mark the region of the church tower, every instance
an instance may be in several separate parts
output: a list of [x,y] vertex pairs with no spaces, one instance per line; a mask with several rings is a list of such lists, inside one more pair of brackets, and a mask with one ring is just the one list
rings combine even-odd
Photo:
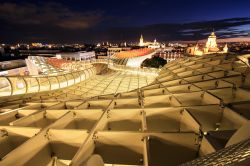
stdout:
[[214,30],[208,38],[207,43],[206,41],[206,46],[204,50],[204,52],[215,52],[219,51],[218,46],[217,48],[216,36],[214,32]]
[[139,46],[144,46],[144,42],[142,34],[141,35],[139,43]]
[[228,48],[227,44],[226,44],[223,49],[223,52],[226,53],[228,52]]

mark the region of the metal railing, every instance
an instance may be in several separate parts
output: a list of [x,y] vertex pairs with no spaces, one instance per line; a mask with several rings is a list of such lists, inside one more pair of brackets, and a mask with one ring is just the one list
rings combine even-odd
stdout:
[[78,83],[87,79],[92,76],[96,74],[96,70],[95,67],[91,67],[80,71],[75,71],[59,75],[49,75],[27,76],[0,76],[0,97],[7,96],[18,95],[22,94],[35,93],[54,90],[67,87]]
[[[96,68],[92,64],[98,63],[102,63],[107,64],[110,69],[114,70],[130,72],[134,74],[149,75],[158,75],[159,69],[149,68],[135,68],[122,65],[115,64],[112,60],[104,59],[91,59],[93,60],[80,61],[68,65],[71,65],[69,71],[59,72],[55,75],[48,75],[26,76],[0,76],[0,97],[18,95],[25,94],[42,92],[60,89],[76,84],[87,79],[92,76],[96,74]],[[39,59],[38,66],[41,62]]]

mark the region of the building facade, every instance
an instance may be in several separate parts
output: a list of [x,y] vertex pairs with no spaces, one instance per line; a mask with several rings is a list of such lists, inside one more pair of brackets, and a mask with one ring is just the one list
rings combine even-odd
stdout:
[[219,49],[217,43],[217,38],[215,34],[215,32],[212,32],[209,36],[204,47],[202,49],[202,47],[200,48],[198,44],[198,42],[196,45],[192,47],[188,47],[186,52],[191,55],[195,55],[200,56],[205,54],[220,53],[227,53],[228,51],[227,43],[222,50]]

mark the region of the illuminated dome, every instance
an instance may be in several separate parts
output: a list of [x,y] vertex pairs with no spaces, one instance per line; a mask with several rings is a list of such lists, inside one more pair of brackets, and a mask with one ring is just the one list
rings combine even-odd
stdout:
[[215,32],[213,31],[210,36],[212,37],[216,37]]
[[205,52],[218,52],[219,50],[219,48],[217,46],[216,36],[214,32],[212,32],[210,36],[209,35],[208,39],[206,43]]
[[205,45],[202,50],[199,50],[198,46],[197,48],[197,45],[193,47],[188,47],[186,51],[188,54],[192,55],[196,55],[200,56],[206,54],[223,53],[227,53],[228,51],[228,50],[227,46],[221,50],[218,48],[217,41],[216,42],[217,36],[216,38],[215,32],[212,32],[210,36],[209,36]]
[[249,135],[250,79],[248,56],[241,56],[218,54],[212,54],[204,56],[178,59],[167,64],[160,71],[148,69],[139,69],[117,66],[108,60],[97,60],[82,62],[78,65],[91,65],[91,67],[54,76],[30,76],[0,77],[0,146],[0,165],[59,165],[63,166],[72,165],[93,165],[97,166],[112,165],[144,165],[155,166],[178,165],[242,165],[248,163],[249,159],[250,133]]

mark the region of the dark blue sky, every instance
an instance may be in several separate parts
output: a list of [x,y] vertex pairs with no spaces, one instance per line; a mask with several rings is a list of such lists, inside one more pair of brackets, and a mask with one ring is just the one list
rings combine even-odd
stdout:
[[138,39],[138,35],[142,33],[150,40],[155,37],[163,41],[176,40],[194,40],[204,38],[208,32],[215,28],[221,38],[249,36],[250,26],[250,0],[205,0],[141,0],[137,1],[133,0],[67,0],[55,1],[9,0],[10,1],[0,0],[0,20],[2,24],[0,31],[2,37],[0,42],[29,42],[34,41],[55,42],[62,43],[66,42],[70,43],[75,42],[93,42],[109,40],[112,41],[133,41]]
[[138,25],[138,26],[150,24],[163,23],[175,22],[180,23],[185,22],[202,21],[220,19],[240,17],[245,17],[250,16],[250,0],[88,0],[90,1],[82,0],[77,0],[73,1],[69,0],[67,1],[57,1],[65,4],[73,9],[84,12],[85,11],[89,11],[98,10],[103,11],[106,16],[122,18],[126,19],[125,24],[130,25]]

